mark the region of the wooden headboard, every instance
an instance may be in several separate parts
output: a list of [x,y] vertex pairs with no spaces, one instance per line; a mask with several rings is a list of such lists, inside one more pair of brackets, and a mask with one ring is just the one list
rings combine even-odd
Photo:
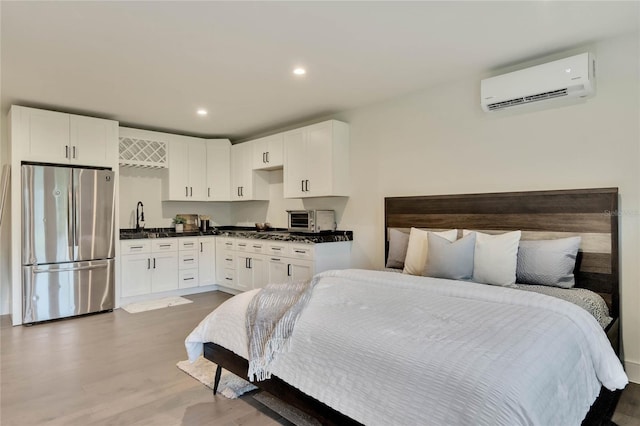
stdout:
[[[617,318],[619,314],[618,227],[618,188],[589,189],[452,195],[401,197],[385,197],[385,242],[390,228],[398,228],[407,232],[413,227],[434,230],[455,228],[476,230],[489,233],[496,233],[521,229],[523,240],[560,238],[579,235],[582,240],[575,271],[576,286],[586,288],[601,294],[609,306],[611,316]],[[386,243],[385,260],[388,255],[388,243]]]

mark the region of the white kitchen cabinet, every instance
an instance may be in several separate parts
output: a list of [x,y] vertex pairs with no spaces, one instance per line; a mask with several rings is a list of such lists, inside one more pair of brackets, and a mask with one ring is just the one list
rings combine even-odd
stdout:
[[332,196],[349,196],[349,128],[348,124],[334,120],[330,120],[283,133],[284,145],[284,198],[298,198]]
[[178,288],[178,250],[177,239],[173,238],[152,240],[121,240],[121,291],[122,297],[130,297],[173,290]]
[[283,167],[284,152],[283,145],[283,133],[277,134],[247,142],[252,148],[252,168],[255,170],[271,170],[281,168]]
[[235,243],[235,239],[226,237],[216,237],[216,248],[215,252],[216,258],[216,280],[219,285],[233,289],[238,289],[236,285],[236,278]]
[[122,297],[128,297],[142,295],[151,293],[151,282],[150,263],[150,258],[148,253],[137,254],[121,255],[121,291]]
[[163,186],[163,199],[166,201],[205,201],[207,192],[205,188],[207,176],[207,162],[206,147],[205,143],[202,139],[190,137],[174,135],[169,135],[169,165],[166,177],[167,181]]
[[198,238],[198,285],[200,286],[216,284],[216,239],[212,236],[204,236]]
[[242,143],[231,146],[231,200],[235,201],[258,200],[269,200],[269,186],[268,175],[263,171],[254,171],[252,160],[252,146],[248,143]]
[[260,288],[270,283],[279,283],[308,280],[315,274],[331,269],[344,269],[350,267],[350,259],[351,241],[339,242],[310,244],[281,241],[245,239],[246,238],[216,237],[216,260],[218,273],[217,278],[218,284],[235,290],[246,291],[251,289]]
[[178,267],[179,271],[178,284],[178,288],[188,288],[198,286],[199,278],[199,257],[198,246],[199,248],[198,238],[194,237],[184,237],[178,239]]
[[206,151],[206,193],[205,195],[206,201],[228,201],[232,198],[230,197],[231,181],[231,145],[229,139],[213,139],[205,141]]
[[14,143],[14,147],[21,150],[20,160],[62,164],[89,166],[116,167],[118,163],[118,121],[109,120],[17,106],[11,106],[11,125],[16,127],[18,138]]

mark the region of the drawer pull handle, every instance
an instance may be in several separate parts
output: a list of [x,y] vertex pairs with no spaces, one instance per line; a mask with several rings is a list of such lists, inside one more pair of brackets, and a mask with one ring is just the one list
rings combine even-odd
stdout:
[[161,244],[158,246],[163,247],[169,247],[172,245],[170,244]]
[[187,246],[192,246],[195,244],[192,242],[190,243],[185,243],[182,245]]
[[280,247],[272,247],[271,250],[278,251],[282,250],[281,249]]
[[226,277],[225,276],[225,280],[233,281],[232,280],[232,278]]
[[130,249],[141,249],[144,247],[142,246],[130,246]]
[[294,250],[295,253],[305,254],[306,252],[307,251],[301,250]]
[[192,280],[195,278],[192,277],[188,277],[190,278],[185,278],[182,280],[186,281],[188,280]]
[[225,245],[231,246],[233,244],[230,242],[226,242]]
[[271,258],[272,261],[276,261],[279,262],[282,260],[278,258]]
[[195,259],[193,258],[186,258],[183,260],[189,262],[187,261],[192,261]]
[[234,259],[230,258],[225,258],[226,261],[231,261]]
[[260,249],[263,247],[259,245],[253,245],[253,248]]

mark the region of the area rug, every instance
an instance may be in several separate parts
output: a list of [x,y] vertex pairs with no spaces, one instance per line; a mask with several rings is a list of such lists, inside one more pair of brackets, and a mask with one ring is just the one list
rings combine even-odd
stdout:
[[[201,356],[192,364],[187,360],[178,362],[177,367],[192,377],[196,379],[212,390],[217,366],[213,363]],[[242,395],[247,392],[257,389],[254,385],[231,373],[223,369],[220,382],[218,388],[218,392],[227,398],[234,399]]]
[[192,303],[194,302],[190,300],[182,297],[167,297],[143,302],[135,303],[130,304],[122,306],[122,309],[130,313],[138,313],[153,310],[184,304]]

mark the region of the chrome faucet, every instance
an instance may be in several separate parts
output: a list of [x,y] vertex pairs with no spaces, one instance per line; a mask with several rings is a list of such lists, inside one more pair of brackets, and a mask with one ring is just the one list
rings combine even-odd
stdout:
[[[138,201],[136,208],[136,232],[137,232],[141,231],[144,227],[144,217],[143,204],[141,201]],[[143,226],[140,226],[140,222],[143,222]]]

